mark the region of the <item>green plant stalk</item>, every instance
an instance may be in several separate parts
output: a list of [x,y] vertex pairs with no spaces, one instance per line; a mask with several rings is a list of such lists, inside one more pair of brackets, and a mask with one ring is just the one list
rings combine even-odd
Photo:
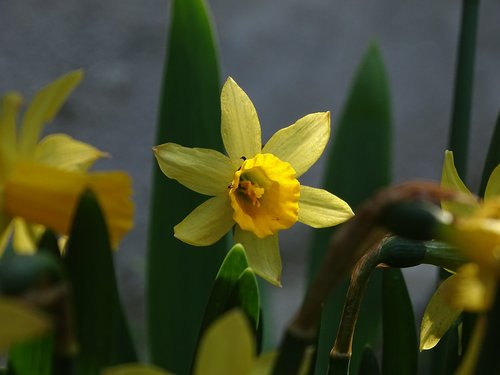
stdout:
[[476,374],[500,374],[500,362],[498,357],[499,353],[498,349],[499,347],[498,341],[500,336],[500,285],[497,284],[495,299],[494,304],[487,314],[486,333],[483,341],[481,350],[476,366]]
[[372,272],[379,262],[380,252],[380,248],[378,247],[370,251],[360,259],[353,270],[343,309],[342,315],[336,339],[333,347],[330,353],[330,358],[329,375],[340,374],[339,370],[343,369],[347,370],[345,374],[349,373],[349,364],[352,354],[352,347],[355,329],[362,301]]
[[[381,53],[376,43],[372,43],[367,50],[355,74],[346,104],[343,109],[334,134],[331,152],[328,156],[327,168],[324,180],[324,187],[348,202],[356,213],[359,206],[376,191],[390,183],[391,177],[391,159],[392,155],[391,144],[391,116],[389,86]],[[347,289],[348,280],[344,279],[324,304],[324,318],[321,325],[317,351],[316,373],[325,373],[328,365],[328,354],[331,348],[331,343],[337,329],[344,297]],[[309,258],[309,281],[313,280],[315,274],[319,271],[326,256],[331,236],[341,228],[327,228],[316,231]],[[361,313],[360,324],[366,323],[367,331],[359,329],[361,350],[363,344],[373,340],[378,331],[377,325],[373,324],[374,315]],[[381,285],[379,278],[373,277],[370,284],[370,294],[378,295]],[[367,306],[367,310],[379,311],[378,299],[373,301],[373,306]]]
[[467,173],[468,148],[473,89],[476,40],[479,10],[479,0],[463,0],[462,15],[458,48],[458,56],[456,65],[454,93],[449,141],[449,149],[454,152],[455,164],[459,175],[465,180]]

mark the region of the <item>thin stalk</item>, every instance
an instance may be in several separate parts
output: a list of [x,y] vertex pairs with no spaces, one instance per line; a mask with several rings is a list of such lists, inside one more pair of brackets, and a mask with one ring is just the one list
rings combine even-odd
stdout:
[[344,368],[347,363],[347,372],[352,353],[352,346],[355,327],[363,298],[372,271],[378,264],[380,260],[380,247],[378,247],[364,255],[356,265],[352,273],[349,286],[335,343],[330,353],[330,362],[329,375],[334,374],[342,374],[338,370]]

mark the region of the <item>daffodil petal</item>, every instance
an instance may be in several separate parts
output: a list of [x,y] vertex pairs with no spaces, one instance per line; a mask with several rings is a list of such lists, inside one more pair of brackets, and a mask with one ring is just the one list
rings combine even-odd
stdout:
[[490,176],[488,180],[484,195],[485,199],[489,199],[493,197],[498,196],[500,195],[500,163],[493,171]]
[[62,234],[68,234],[76,205],[81,195],[86,188],[94,191],[100,203],[106,219],[113,247],[116,247],[119,241],[132,227],[134,207],[130,199],[132,193],[130,177],[123,172],[104,172],[89,174],[78,172],[65,171],[45,165],[25,162],[26,163],[17,163],[5,183],[5,212],[12,217],[18,216],[32,223],[38,223],[54,230]]
[[450,305],[453,305],[462,310],[473,312],[483,312],[489,309],[493,301],[496,288],[496,279],[493,273],[481,268],[475,263],[467,263],[459,268],[453,276],[453,282],[448,283],[443,286],[442,291],[443,295],[447,300]]
[[239,310],[232,310],[224,315],[213,323],[207,330],[201,341],[198,355],[196,361],[194,375],[222,375],[249,374],[252,368],[255,352],[255,345],[252,334],[245,317]]
[[50,319],[46,315],[19,302],[11,298],[4,297],[0,299],[0,350],[6,349],[12,344],[31,339],[46,333],[51,327]]
[[11,163],[13,162],[16,156],[17,149],[16,148],[17,143],[16,128],[16,120],[22,101],[22,99],[20,95],[16,93],[8,93],[2,97],[0,105],[0,179],[7,173]]
[[28,254],[30,255],[35,253],[39,241],[44,232],[45,228],[43,226],[35,224],[30,224],[20,218],[14,218],[12,223],[14,227],[13,236],[13,246],[15,251],[20,254]]
[[211,198],[206,201],[193,210],[184,220],[174,227],[174,236],[184,242],[196,246],[207,246],[216,242],[229,231],[234,224],[232,217],[233,212],[227,194],[223,194]]
[[442,172],[441,183],[441,187],[451,190],[463,193],[467,196],[471,197],[470,204],[469,202],[465,203],[453,201],[442,201],[441,204],[442,208],[450,212],[455,215],[470,215],[473,211],[479,207],[479,203],[473,199],[473,195],[463,182],[459,176],[454,163],[453,153],[447,150],[445,153],[445,158]]
[[252,102],[246,94],[236,83],[232,78],[228,78],[223,86],[221,94],[221,134],[225,148],[229,156],[233,161],[237,161],[242,157],[251,158],[261,151],[261,129],[257,113]]
[[10,219],[9,219],[2,213],[0,213],[0,257],[2,256],[5,249],[6,248],[9,241],[12,230],[12,226],[10,224],[9,226]]
[[463,310],[448,303],[444,290],[457,281],[456,280],[455,275],[452,275],[442,283],[431,298],[425,310],[422,320],[420,332],[420,351],[432,349],[440,340],[458,317]]
[[199,193],[212,196],[222,193],[227,193],[229,185],[233,177],[234,169],[229,158],[221,153],[211,149],[193,148],[184,147],[174,143],[166,143],[153,148],[154,154],[163,173],[168,177],[176,180],[190,189]]
[[354,215],[353,211],[347,203],[341,199],[325,190],[301,185],[300,190],[298,221],[315,228],[321,228],[334,226],[346,221]]
[[105,368],[102,370],[101,375],[172,375],[174,374],[164,370],[148,364],[140,364],[133,363],[129,364],[126,364]]
[[330,132],[330,112],[322,112],[307,115],[299,120],[294,124],[280,130],[273,135],[263,148],[263,153],[269,153],[273,154],[283,161],[290,163],[295,170],[298,177],[307,171],[321,156],[329,140]]
[[278,234],[272,235],[265,238],[261,239],[251,232],[242,230],[239,226],[236,226],[234,236],[234,242],[243,244],[248,258],[249,265],[257,274],[272,284],[281,287],[281,277],[282,265],[279,251]]
[[47,165],[51,165],[64,170],[79,170],[83,171],[88,169],[100,158],[108,156],[108,154],[99,150],[91,145],[78,141],[67,135],[63,134],[54,134],[43,138],[37,145],[35,150],[34,159],[39,162]]
[[51,121],[55,116],[68,97],[80,82],[83,78],[83,74],[82,70],[76,70],[60,77],[42,88],[35,96],[27,109],[23,119],[21,130],[21,136],[19,140],[19,150],[22,155],[28,155],[34,150],[35,146],[38,141],[43,125]]

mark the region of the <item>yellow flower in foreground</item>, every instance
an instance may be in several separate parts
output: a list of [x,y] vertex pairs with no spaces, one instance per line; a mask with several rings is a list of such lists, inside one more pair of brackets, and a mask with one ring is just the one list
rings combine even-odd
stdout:
[[442,207],[454,215],[454,222],[449,226],[443,226],[440,238],[455,246],[469,258],[471,262],[460,267],[455,274],[451,276],[442,283],[431,299],[424,313],[421,329],[421,350],[430,349],[436,345],[462,311],[481,312],[487,311],[491,306],[500,275],[500,166],[494,169],[488,181],[483,202],[479,202],[467,188],[460,178],[454,165],[453,155],[450,151],[446,151],[442,177],[442,186],[448,189],[461,192],[466,199],[459,202],[442,202]]
[[89,174],[85,172],[95,161],[106,154],[87,144],[75,140],[64,134],[49,135],[39,140],[44,125],[53,119],[70,94],[83,78],[83,71],[75,71],[62,76],[39,91],[32,100],[22,118],[20,127],[16,126],[22,99],[18,93],[8,93],[3,96],[0,105],[0,252],[4,247],[9,235],[14,227],[14,248],[19,251],[29,252],[34,250],[36,242],[46,226],[63,234],[68,234],[74,210],[80,194],[87,188],[92,188],[97,195],[107,220],[112,242],[115,247],[121,238],[132,226],[133,205],[130,200],[131,190],[131,182],[128,176],[121,172]]
[[[195,363],[193,375],[267,375],[271,374],[277,356],[276,352],[267,353],[257,357],[255,351],[255,341],[247,320],[243,313],[238,310],[232,310],[217,319],[207,330],[202,338]],[[151,366],[136,364],[128,364],[108,368],[103,371],[103,375],[172,375],[172,374]],[[299,371],[300,375],[307,375],[312,352],[308,352]]]
[[266,144],[262,146],[260,125],[255,108],[246,94],[230,77],[224,85],[221,95],[222,122],[221,131],[223,142],[228,156],[213,150],[197,148],[188,148],[172,143],[167,143],[154,148],[154,152],[163,173],[194,191],[212,197],[198,207],[174,228],[175,237],[186,243],[198,246],[206,246],[215,243],[235,225],[234,240],[244,245],[251,267],[263,278],[276,285],[280,285],[281,265],[278,243],[278,231],[291,227],[297,220],[316,228],[333,226],[348,220],[353,214],[347,203],[327,191],[300,185],[297,179],[303,174],[319,159],[329,139],[330,129],[330,116],[328,112],[310,114],[300,119],[294,124],[275,133]]

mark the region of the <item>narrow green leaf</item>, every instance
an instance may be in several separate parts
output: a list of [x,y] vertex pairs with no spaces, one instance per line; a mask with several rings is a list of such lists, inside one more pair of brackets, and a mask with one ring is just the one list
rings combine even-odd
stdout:
[[479,192],[480,196],[484,196],[488,180],[492,172],[500,163],[500,112],[499,112],[496,123],[494,131],[491,139],[489,148],[482,175],[480,190]]
[[[391,114],[388,82],[381,54],[377,46],[374,44],[369,47],[358,70],[332,142],[331,152],[328,159],[324,187],[345,200],[356,211],[357,206],[380,188],[389,184],[391,179]],[[354,342],[352,370],[356,373],[362,348],[369,342],[373,341],[379,329],[380,309],[380,300],[375,297],[380,295],[380,276],[376,272],[371,278],[358,322]],[[335,337],[348,284],[347,281],[334,292],[325,305],[321,327],[316,364],[317,373],[325,373],[328,362],[327,358]],[[333,229],[316,230],[310,257],[310,276],[315,275],[324,257]]]
[[362,353],[358,375],[379,375],[380,373],[378,362],[377,358],[372,348],[366,345]]
[[229,251],[222,264],[218,272],[207,304],[200,334],[201,336],[204,330],[220,316],[229,310],[229,301],[241,275],[245,271],[248,266],[248,263],[243,246],[239,244],[237,244]]
[[450,375],[455,373],[459,362],[459,353],[460,349],[458,324],[460,323],[458,319],[453,326],[448,331],[439,342],[431,351],[431,358],[430,375]]
[[476,38],[479,8],[479,0],[463,0],[462,15],[458,48],[458,56],[456,64],[454,96],[450,132],[449,145],[449,149],[454,152],[455,158],[455,164],[459,174],[465,181],[466,175],[466,165],[468,157],[468,149],[473,89]]
[[224,260],[218,273],[207,305],[199,337],[200,340],[205,333],[207,328],[219,318],[230,310],[237,308],[243,312],[247,317],[257,339],[257,350],[261,345],[262,333],[260,332],[261,326],[260,316],[261,312],[259,289],[256,277],[254,271],[248,267],[248,263],[243,246],[237,243],[229,252]]
[[[67,266],[69,279],[72,285],[75,307],[77,334],[79,345],[79,352],[76,361],[76,373],[84,375],[98,374],[103,366],[112,364],[117,359],[112,359],[112,346],[119,338],[126,341],[128,328],[119,324],[124,322],[118,297],[112,254],[106,223],[94,194],[86,191],[82,196],[78,206],[67,246],[65,259]],[[135,355],[129,357],[123,356],[122,360],[130,362],[136,360]],[[130,343],[124,345],[132,347]]]
[[382,297],[383,301],[383,348],[382,371],[383,374],[413,375],[417,374],[418,366],[418,347],[414,313],[401,269],[391,268],[383,271]]
[[15,345],[9,350],[9,367],[11,367],[16,375],[51,375],[53,367],[53,355],[54,339],[52,334],[27,342]]
[[238,279],[238,281],[230,299],[229,304],[231,308],[239,308],[244,312],[249,319],[251,326],[256,333],[259,326],[260,308],[260,304],[259,289],[255,273],[251,268],[247,268],[242,273]]
[[[190,191],[164,176],[156,164],[153,173],[153,186],[150,223],[147,280],[147,305],[150,351],[153,363],[181,375],[189,371],[195,349],[204,311],[213,281],[223,258],[226,248],[223,240],[207,248],[195,248],[181,242],[173,237],[173,227],[178,223],[206,198]],[[217,56],[210,19],[205,0],[173,0],[172,5],[172,16],[160,106],[156,143],[174,142],[190,147],[200,147],[222,150],[220,127],[219,77]]]

